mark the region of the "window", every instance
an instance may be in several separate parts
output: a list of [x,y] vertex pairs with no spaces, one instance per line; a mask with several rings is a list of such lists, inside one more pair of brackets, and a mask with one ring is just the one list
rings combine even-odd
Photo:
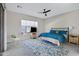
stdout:
[[21,20],[21,33],[25,33],[30,32],[31,28],[32,27],[36,27],[37,28],[38,27],[38,23],[39,22],[35,21],[23,20]]

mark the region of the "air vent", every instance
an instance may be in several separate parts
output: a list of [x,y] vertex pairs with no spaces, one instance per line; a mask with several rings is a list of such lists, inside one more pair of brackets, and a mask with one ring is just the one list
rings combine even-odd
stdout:
[[18,5],[17,4],[17,8],[22,8],[22,6]]

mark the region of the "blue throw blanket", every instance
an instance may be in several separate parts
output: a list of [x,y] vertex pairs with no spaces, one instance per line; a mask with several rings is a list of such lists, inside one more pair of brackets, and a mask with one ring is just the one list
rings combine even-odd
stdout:
[[38,36],[41,37],[45,37],[52,38],[58,40],[60,41],[58,42],[64,43],[65,42],[65,38],[64,35],[62,35],[55,33],[42,33]]

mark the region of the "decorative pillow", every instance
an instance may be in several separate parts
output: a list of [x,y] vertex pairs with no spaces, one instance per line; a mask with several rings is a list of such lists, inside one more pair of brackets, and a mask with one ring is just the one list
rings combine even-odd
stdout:
[[50,30],[50,33],[56,33],[56,30]]
[[61,35],[66,34],[67,34],[67,31],[59,31],[58,34],[63,34]]
[[50,30],[50,33],[54,33],[63,35],[68,33],[66,32],[68,31],[62,31],[64,30],[60,31],[62,30]]

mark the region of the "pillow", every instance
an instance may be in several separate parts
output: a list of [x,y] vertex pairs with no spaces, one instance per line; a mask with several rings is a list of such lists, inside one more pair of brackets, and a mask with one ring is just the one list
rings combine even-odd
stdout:
[[50,30],[50,33],[56,33],[56,30]]
[[59,30],[56,30],[57,35],[59,32]]
[[58,34],[63,34],[61,35],[66,34],[67,34],[67,31],[59,31]]
[[67,31],[59,30],[50,30],[51,35],[53,33],[64,35],[62,34],[67,34]]

